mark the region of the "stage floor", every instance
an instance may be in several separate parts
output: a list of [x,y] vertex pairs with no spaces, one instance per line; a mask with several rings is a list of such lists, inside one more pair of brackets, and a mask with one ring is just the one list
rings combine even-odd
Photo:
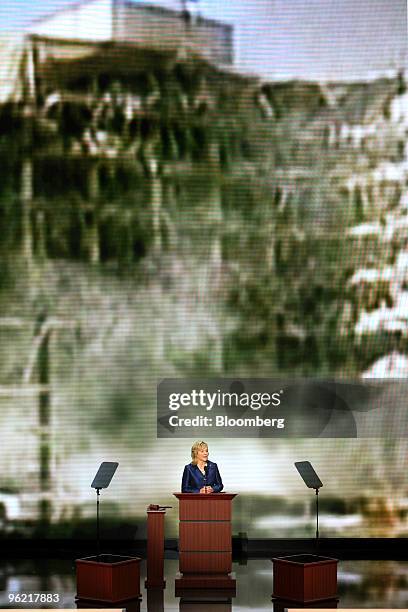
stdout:
[[[166,559],[165,564],[166,587],[161,598],[161,593],[150,594],[149,601],[144,586],[145,572],[145,563],[143,563],[141,581],[143,598],[140,603],[140,611],[155,612],[181,610],[214,610],[253,611],[272,610],[273,606],[271,601],[272,585],[272,562],[268,559],[258,559],[234,564],[233,569],[237,579],[237,593],[230,603],[224,604],[208,601],[202,604],[189,602],[185,603],[174,596],[174,579],[178,569],[178,559]],[[339,608],[408,608],[408,561],[363,560],[339,561],[338,572],[338,582]],[[59,595],[59,602],[53,603],[32,605],[33,608],[75,608],[75,571],[73,561],[51,560],[36,560],[0,561],[0,608],[15,607],[26,608],[28,604],[10,603],[9,594],[24,593],[53,593]],[[129,606],[129,612],[137,608]],[[80,607],[90,607],[83,603]]]

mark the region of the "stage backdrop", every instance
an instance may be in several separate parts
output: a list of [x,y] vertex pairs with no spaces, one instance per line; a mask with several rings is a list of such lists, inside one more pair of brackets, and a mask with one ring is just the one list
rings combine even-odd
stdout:
[[[338,2],[342,25],[337,38],[331,35],[339,16],[319,3],[291,3],[291,10],[275,19],[254,0],[248,13],[237,1],[235,12],[211,14],[211,2],[203,3],[202,15],[182,13],[177,3],[133,4],[100,2],[97,26],[87,2],[0,41],[0,531],[6,536],[84,537],[94,534],[95,493],[89,487],[101,460],[119,461],[120,466],[101,503],[105,538],[145,538],[145,509],[150,502],[173,505],[167,516],[167,537],[177,535],[177,505],[171,493],[180,489],[183,466],[189,462],[192,440],[156,439],[156,386],[164,378],[209,377],[406,378],[408,374],[408,215],[407,92],[403,38],[405,2],[371,2],[353,13],[348,2]],[[252,538],[312,536],[314,495],[304,487],[292,463],[310,459],[323,481],[321,529],[322,536],[407,536],[407,442],[380,431],[372,439],[209,439],[210,459],[217,462],[227,491],[236,492],[233,531]],[[9,24],[18,5],[7,1]],[[322,65],[320,49],[330,49]],[[348,47],[347,36],[359,44]]]

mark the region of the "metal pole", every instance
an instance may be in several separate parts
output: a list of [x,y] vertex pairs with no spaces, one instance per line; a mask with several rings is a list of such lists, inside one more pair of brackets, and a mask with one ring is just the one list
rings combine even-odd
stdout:
[[100,554],[100,534],[99,515],[99,503],[100,489],[96,489],[97,497],[97,560],[99,560]]
[[318,552],[319,540],[319,510],[318,497],[319,489],[316,488],[315,490],[316,494],[316,553]]

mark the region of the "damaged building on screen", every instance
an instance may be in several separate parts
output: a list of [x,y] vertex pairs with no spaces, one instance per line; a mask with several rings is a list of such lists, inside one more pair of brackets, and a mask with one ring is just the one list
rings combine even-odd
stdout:
[[[396,307],[407,277],[390,287],[376,282],[407,248],[407,214],[406,85],[404,75],[364,83],[268,82],[238,73],[234,64],[233,28],[190,12],[188,4],[171,0],[151,3],[96,0],[66,8],[30,26],[24,33],[0,37],[0,261],[2,268],[0,291],[0,424],[2,473],[21,476],[0,479],[0,504],[6,505],[5,519],[40,519],[39,529],[59,524],[76,525],[91,515],[88,469],[107,449],[127,459],[118,501],[111,513],[144,520],[145,503],[126,497],[139,456],[158,453],[154,428],[155,400],[151,392],[160,378],[200,375],[217,376],[322,375],[344,373],[357,376],[394,348],[395,332],[362,325],[361,312]],[[398,322],[401,343],[408,337],[408,317]],[[154,499],[163,493],[152,480],[146,493]],[[242,518],[254,509],[243,494]],[[381,524],[368,524],[370,534],[383,535]],[[397,525],[394,533],[407,535],[407,523]],[[340,482],[335,481],[329,494],[335,501]],[[342,450],[346,470],[354,464]],[[368,485],[380,495],[374,475]],[[403,465],[396,451],[395,466]],[[21,465],[30,466],[22,477]]]
[[232,26],[202,17],[194,11],[190,4],[181,0],[160,0],[131,2],[126,0],[89,0],[59,11],[37,21],[27,28],[27,32],[38,36],[72,40],[82,40],[100,42],[129,43],[138,47],[172,52],[176,51],[179,57],[195,54],[219,65],[233,63],[233,30]]

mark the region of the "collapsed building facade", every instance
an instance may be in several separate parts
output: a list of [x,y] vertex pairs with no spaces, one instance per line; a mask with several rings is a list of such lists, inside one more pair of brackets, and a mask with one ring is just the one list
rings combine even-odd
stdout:
[[[134,440],[127,437],[122,425],[144,432],[141,448],[155,433],[153,389],[159,377],[199,374],[270,375],[274,373],[360,373],[378,351],[360,357],[359,322],[362,309],[379,305],[360,302],[353,274],[376,254],[376,245],[357,235],[364,221],[387,227],[387,210],[396,210],[406,198],[406,125],[397,112],[406,96],[403,76],[365,84],[267,83],[235,73],[233,65],[233,33],[230,27],[188,15],[175,2],[163,7],[94,0],[37,24],[22,36],[4,38],[0,44],[1,261],[4,271],[0,295],[2,345],[0,400],[3,406],[5,443],[1,454],[6,473],[16,473],[21,456],[12,452],[15,439],[12,422],[18,422],[26,442],[24,451],[33,470],[18,490],[22,516],[40,517],[44,525],[72,516],[79,509],[65,508],[65,497],[86,498],[89,489],[80,468],[96,457],[116,426],[131,457]],[[350,241],[358,240],[357,260],[348,256]],[[129,401],[134,396],[147,410],[132,410]],[[125,515],[135,509],[122,504]],[[96,11],[99,27],[92,31]]]

